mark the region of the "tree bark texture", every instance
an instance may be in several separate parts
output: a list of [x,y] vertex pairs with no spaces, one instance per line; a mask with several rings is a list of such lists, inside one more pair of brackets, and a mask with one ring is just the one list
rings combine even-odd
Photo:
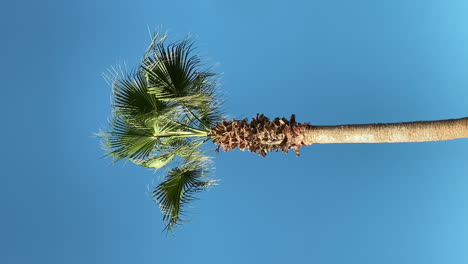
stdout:
[[312,126],[304,127],[302,136],[303,145],[309,145],[315,143],[327,144],[334,143],[386,143],[409,142],[421,142],[434,141],[451,140],[461,138],[468,138],[468,118],[461,118],[459,119],[454,119],[431,121],[420,121],[412,122],[390,123],[362,124],[357,124],[330,126]]
[[216,125],[210,132],[213,142],[218,145],[218,151],[221,147],[226,151],[238,148],[257,153],[265,157],[269,151],[280,151],[287,152],[292,148],[298,156],[300,147],[318,143],[322,144],[339,143],[382,143],[415,142],[450,140],[460,138],[468,138],[468,118],[453,119],[432,121],[422,121],[395,123],[356,124],[329,126],[315,126],[308,123],[297,123],[293,114],[289,120],[282,118],[271,120],[262,114],[258,114],[249,123],[247,119],[242,120],[224,121]]

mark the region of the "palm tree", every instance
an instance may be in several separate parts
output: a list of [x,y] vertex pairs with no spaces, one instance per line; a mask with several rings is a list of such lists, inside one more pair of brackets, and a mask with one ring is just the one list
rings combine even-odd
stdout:
[[208,150],[202,147],[207,141],[211,141],[217,145],[216,153],[221,148],[225,151],[237,148],[257,153],[264,157],[268,152],[280,150],[287,153],[290,148],[299,156],[299,149],[303,146],[319,143],[376,143],[437,141],[468,137],[468,118],[433,121],[423,121],[399,123],[326,126],[316,126],[305,123],[297,123],[293,114],[290,119],[282,118],[270,119],[259,113],[249,123],[248,119],[227,121],[220,108],[222,102],[216,94],[217,83],[216,76],[209,68],[203,70],[200,57],[193,54],[193,43],[188,39],[165,45],[167,35],[155,34],[138,68],[131,72],[115,71],[108,77],[111,82],[113,94],[113,113],[108,130],[99,134],[102,139],[106,152],[116,161],[127,159],[141,166],[153,169],[168,168],[164,180],[153,189],[153,199],[160,205],[167,231],[182,221],[184,205],[195,199],[194,194],[207,188],[217,182],[207,178],[210,159],[205,155]]

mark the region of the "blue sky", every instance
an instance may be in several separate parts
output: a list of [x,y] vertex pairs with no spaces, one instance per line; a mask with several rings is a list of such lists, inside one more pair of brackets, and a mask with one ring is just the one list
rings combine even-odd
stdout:
[[271,117],[296,115],[298,121],[321,125],[330,124],[407,121],[468,117],[468,3],[464,1],[337,1],[206,1],[51,1],[10,1],[1,7],[2,40],[0,44],[3,102],[0,106],[3,112],[1,165],[2,169],[0,234],[0,263],[7,263],[306,263],[468,263],[468,227],[468,140],[412,144],[358,144],[314,145],[303,149],[301,157],[274,153],[266,158],[238,151],[216,154],[214,178],[221,179],[220,185],[203,194],[189,211],[193,221],[177,228],[175,236],[164,236],[160,211],[149,197],[147,187],[158,180],[158,174],[128,163],[111,166],[111,161],[99,158],[104,154],[94,133],[105,127],[110,113],[110,90],[101,75],[111,66],[126,63],[131,66],[138,62],[149,43],[148,28],[164,27],[173,37],[195,36],[199,53],[221,73],[221,91],[226,99],[225,110],[234,118],[250,118],[261,112]]

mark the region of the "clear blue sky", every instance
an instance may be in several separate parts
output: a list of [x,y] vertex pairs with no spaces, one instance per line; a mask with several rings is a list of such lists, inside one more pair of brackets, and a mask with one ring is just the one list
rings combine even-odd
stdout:
[[468,263],[468,140],[413,144],[364,144],[316,145],[302,149],[301,157],[274,153],[264,159],[251,153],[236,151],[216,155],[214,177],[221,180],[221,184],[202,195],[189,211],[193,221],[177,229],[175,236],[164,236],[160,211],[149,197],[147,187],[158,179],[157,174],[129,163],[110,166],[110,160],[98,159],[104,154],[93,134],[105,126],[110,113],[110,89],[100,75],[111,66],[126,62],[130,67],[138,61],[149,43],[148,29],[162,26],[175,36],[195,35],[200,54],[217,65],[216,72],[223,73],[221,90],[226,99],[225,109],[234,118],[254,117],[259,111],[271,117],[296,114],[298,121],[321,125],[330,124],[404,121],[468,117],[468,2],[460,0],[418,1],[399,0],[315,1],[217,1],[213,0],[183,1],[51,1],[7,1],[0,10],[2,30],[0,45],[1,58],[2,118],[0,250],[0,263],[236,263]]

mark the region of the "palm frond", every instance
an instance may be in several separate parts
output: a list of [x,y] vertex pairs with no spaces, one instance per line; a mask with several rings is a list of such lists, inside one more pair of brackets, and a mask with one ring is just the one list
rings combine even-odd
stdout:
[[156,187],[153,192],[153,197],[158,203],[164,216],[163,215],[163,220],[166,224],[165,230],[170,231],[178,224],[184,220],[180,217],[184,214],[184,206],[188,203],[196,199],[194,195],[199,192],[205,190],[211,185],[215,184],[216,181],[210,180],[202,180],[204,172],[203,164],[199,162],[187,162],[169,171],[163,182]]
[[176,155],[171,153],[168,153],[157,156],[148,158],[147,160],[134,160],[135,162],[136,163],[144,167],[149,168],[159,169],[165,166],[170,162],[176,157]]
[[150,155],[155,145],[157,145],[159,139],[155,137],[150,129],[133,124],[120,115],[115,115],[110,123],[111,127],[110,131],[98,134],[103,140],[104,148],[108,153],[107,155],[115,158],[115,162],[125,158],[134,159],[145,159]]
[[216,94],[216,89],[218,85],[215,74],[208,69],[202,69],[201,60],[197,55],[193,55],[193,46],[191,41],[187,39],[166,46],[164,43],[165,36],[162,37],[163,40],[157,40],[160,36],[156,35],[147,51],[142,62],[142,69],[150,85],[148,92],[167,104],[182,106],[185,108],[185,117],[196,121],[196,127],[207,129],[223,119],[223,114],[221,110],[221,102]]
[[215,99],[217,100],[213,100],[206,104],[199,107],[197,112],[200,120],[201,125],[204,127],[212,128],[213,127],[218,123],[226,119],[224,112],[221,109],[222,104],[221,100]]
[[167,104],[156,97],[148,93],[148,88],[147,83],[143,75],[140,71],[132,72],[115,72],[106,76],[112,86],[113,100],[112,106],[115,111],[122,115],[138,116],[147,115],[151,115],[157,113],[162,112],[167,108]]
[[191,56],[191,52],[193,51],[193,44],[188,40],[184,40],[182,41],[175,42],[166,46],[164,41],[153,41],[146,54],[141,65],[141,66],[145,73],[150,84],[153,86],[162,88],[165,92],[169,93],[174,97],[184,96],[190,94],[190,83],[197,77],[197,70],[201,61],[198,56]]
[[176,138],[172,137],[162,138],[159,146],[166,146],[160,149],[156,147],[152,155],[151,155],[145,159],[132,159],[133,162],[144,167],[150,168],[159,169],[166,166],[169,166],[171,162],[176,161],[184,160],[185,161],[194,161],[203,162],[208,160],[209,158],[204,155],[205,151],[199,149],[201,145],[205,143],[205,140],[198,139],[190,140],[186,138],[178,137]]
[[194,195],[215,182],[203,179],[209,160],[201,146],[210,139],[211,128],[223,119],[221,108],[221,102],[216,94],[217,82],[216,75],[208,69],[202,69],[200,56],[192,54],[194,50],[193,43],[188,39],[165,45],[167,35],[156,34],[136,71],[127,72],[114,70],[107,78],[111,82],[113,98],[112,102],[113,114],[108,131],[98,134],[102,139],[107,155],[118,161],[126,158],[136,164],[151,169],[169,168],[168,173],[163,182],[154,189],[153,196],[159,204],[164,215],[163,220],[167,223],[166,230],[170,230],[181,221],[183,206],[195,199]]

